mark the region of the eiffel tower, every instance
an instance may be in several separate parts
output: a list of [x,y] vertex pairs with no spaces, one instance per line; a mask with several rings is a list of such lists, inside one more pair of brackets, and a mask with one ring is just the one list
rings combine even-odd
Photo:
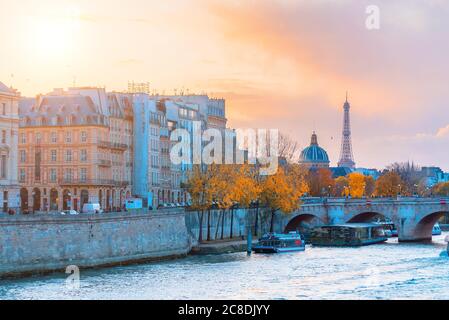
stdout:
[[338,163],[338,167],[345,167],[353,169],[355,166],[354,158],[352,148],[351,132],[350,121],[350,105],[348,101],[348,95],[346,91],[346,100],[343,107],[344,109],[344,118],[342,134],[342,142],[341,146],[340,159]]

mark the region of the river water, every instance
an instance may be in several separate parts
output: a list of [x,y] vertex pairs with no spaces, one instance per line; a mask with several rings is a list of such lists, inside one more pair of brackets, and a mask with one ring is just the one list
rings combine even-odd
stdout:
[[237,253],[212,256],[190,256],[184,259],[163,262],[81,271],[79,288],[74,288],[66,285],[66,273],[15,280],[0,281],[0,299],[449,299],[449,261],[444,240],[448,233],[435,237],[432,243],[398,243],[396,239],[390,239],[387,243],[358,248],[319,248],[308,246],[305,252],[270,255],[253,255],[247,258],[246,253]]

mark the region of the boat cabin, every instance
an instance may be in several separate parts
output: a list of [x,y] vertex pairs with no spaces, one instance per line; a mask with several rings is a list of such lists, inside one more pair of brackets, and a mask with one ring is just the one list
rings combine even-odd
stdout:
[[387,236],[385,235],[384,226],[372,223],[345,223],[347,224],[327,225],[314,228],[311,234],[311,241],[312,245],[321,246],[360,246],[373,244],[383,242],[387,240]]

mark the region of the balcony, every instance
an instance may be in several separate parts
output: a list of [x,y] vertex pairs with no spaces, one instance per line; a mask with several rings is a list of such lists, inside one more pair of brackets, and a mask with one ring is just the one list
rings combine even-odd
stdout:
[[112,164],[111,160],[109,160],[99,159],[97,163],[100,166],[107,167],[111,167],[112,165]]
[[65,179],[61,179],[58,181],[59,185],[64,186],[113,186],[117,184],[114,180],[100,179],[69,179],[63,178]]
[[97,146],[101,148],[110,149],[119,150],[123,151],[129,148],[128,144],[113,142],[106,141],[102,140],[98,140],[97,142]]
[[130,185],[130,181],[122,180],[124,181],[115,181],[115,184],[116,186],[125,187],[129,185]]
[[120,150],[124,150],[128,149],[128,145],[126,144],[121,143],[117,143],[113,142],[115,143],[110,143],[111,145],[111,149]]

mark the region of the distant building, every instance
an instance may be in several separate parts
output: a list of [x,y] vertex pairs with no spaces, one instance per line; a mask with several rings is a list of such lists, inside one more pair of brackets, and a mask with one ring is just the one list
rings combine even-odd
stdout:
[[376,180],[380,177],[381,173],[380,174],[379,170],[375,169],[359,168],[357,168],[353,170],[353,172],[357,172],[362,174],[366,176],[370,176],[375,180]]
[[0,82],[0,169],[0,195],[1,211],[6,212],[10,209],[18,211],[20,202],[19,191],[19,187],[17,179],[18,175],[18,131],[19,127],[18,104],[20,97],[20,93],[15,90],[8,87]]
[[445,173],[440,167],[422,167],[421,170],[422,181],[424,181],[426,186],[431,187],[439,183],[449,182],[449,173]]
[[330,163],[328,155],[326,151],[318,145],[318,140],[317,136],[314,131],[311,138],[311,143],[309,147],[305,148],[301,153],[299,163],[303,166],[310,169],[329,168]]
[[347,167],[331,167],[330,169],[332,173],[332,175],[334,179],[340,177],[345,177],[349,174],[353,172],[352,169],[351,169]]

